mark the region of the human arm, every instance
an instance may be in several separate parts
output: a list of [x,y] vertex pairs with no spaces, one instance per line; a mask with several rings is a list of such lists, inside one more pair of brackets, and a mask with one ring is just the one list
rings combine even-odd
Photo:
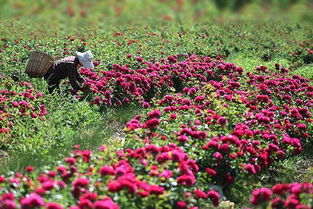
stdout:
[[82,84],[85,82],[85,79],[81,76],[79,72],[76,72],[76,77],[78,82]]
[[73,88],[73,89],[77,90],[81,90],[82,87],[79,85],[78,81],[83,78],[78,74],[77,69],[74,65],[70,65],[69,72],[68,76],[69,78],[70,83]]

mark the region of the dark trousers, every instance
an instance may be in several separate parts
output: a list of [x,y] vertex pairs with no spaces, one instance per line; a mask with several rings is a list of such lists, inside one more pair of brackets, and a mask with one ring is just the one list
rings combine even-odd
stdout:
[[56,74],[53,73],[47,73],[44,77],[45,81],[46,80],[48,84],[48,90],[50,94],[53,93],[53,92],[56,88],[57,90],[60,94],[60,90],[59,86],[61,81],[61,79],[54,75]]

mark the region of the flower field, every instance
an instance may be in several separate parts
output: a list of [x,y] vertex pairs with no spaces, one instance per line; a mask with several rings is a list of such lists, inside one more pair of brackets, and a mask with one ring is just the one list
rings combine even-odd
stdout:
[[[243,73],[243,69],[231,63],[200,56],[171,56],[157,63],[149,63],[137,58],[138,62],[143,62],[147,67],[136,71],[129,68],[116,65],[109,71],[94,72],[83,68],[80,73],[86,76],[86,88],[91,89],[88,96],[91,105],[107,106],[128,104],[132,102],[140,104],[145,110],[127,123],[125,129],[125,144],[123,148],[116,150],[102,146],[98,152],[93,153],[89,150],[80,150],[78,146],[65,161],[54,169],[35,175],[32,167],[27,167],[25,175],[18,173],[1,179],[2,193],[1,200],[4,208],[32,208],[44,206],[48,208],[123,208],[127,207],[138,208],[168,207],[187,208],[206,208],[216,206],[225,198],[221,191],[235,182],[253,178],[275,162],[301,153],[303,146],[309,145],[312,129],[312,105],[313,89],[308,80],[300,76],[288,76],[288,70],[276,64],[272,70],[264,66],[257,67],[254,72]],[[309,208],[307,197],[312,198],[313,188],[311,183],[274,185],[272,190],[264,188],[253,191],[250,204],[256,206],[270,201],[275,209],[283,205],[289,208]],[[2,121],[14,121],[14,117],[23,117],[27,115],[23,108],[29,107],[33,112],[29,113],[31,118],[37,118],[36,108],[24,100],[18,102],[10,99],[10,95],[18,95],[33,101],[43,96],[38,92],[35,97],[32,90],[20,93],[4,90],[2,102],[10,114],[4,114],[8,119]],[[274,194],[280,195],[290,192],[286,200],[279,197],[274,198]],[[39,116],[43,116],[47,113],[41,105]],[[3,128],[2,134],[9,134],[9,129]],[[16,113],[10,108],[22,108]],[[12,101],[10,107],[3,102]],[[158,89],[150,95],[151,89]],[[32,86],[22,82],[21,85]]]
[[[170,15],[160,16],[162,20],[155,20],[155,26],[131,25],[114,26],[103,23],[88,26],[87,31],[55,24],[37,25],[21,19],[6,21],[0,20],[0,118],[0,209],[31,208],[62,209],[109,209],[140,208],[155,209],[246,208],[309,209],[313,207],[313,166],[312,162],[313,104],[313,30],[309,23],[303,22],[278,23],[239,21],[226,24],[218,21],[211,25],[205,24],[201,11],[178,0],[166,10],[167,1],[161,1],[160,6],[155,12],[167,11]],[[29,78],[24,71],[31,50],[43,50],[57,59],[89,49],[93,52],[95,69],[80,68],[79,72],[85,80],[82,91],[73,91],[66,79],[62,82],[60,92],[48,93],[46,82],[42,79]],[[109,1],[115,9],[111,21],[125,23],[126,17],[134,2],[129,3],[120,8],[119,4]],[[224,9],[230,7],[236,10],[237,6],[225,1],[210,10],[227,14]],[[185,25],[178,20],[187,17],[198,18],[199,24]],[[181,12],[190,7],[181,17],[170,18],[173,11]],[[6,7],[23,8],[27,3],[17,2]],[[242,3],[241,13],[248,14],[249,3]],[[72,7],[66,7],[66,15],[76,14]],[[100,10],[94,9],[95,13],[88,21],[100,14]],[[27,11],[16,9],[17,17]],[[54,7],[61,7],[63,3],[57,2]],[[50,18],[48,8],[42,7]],[[52,27],[56,32],[46,33]],[[195,0],[194,4],[207,5]],[[4,15],[15,15],[7,11]],[[150,9],[156,6],[151,2]],[[51,0],[46,4],[54,4]]]

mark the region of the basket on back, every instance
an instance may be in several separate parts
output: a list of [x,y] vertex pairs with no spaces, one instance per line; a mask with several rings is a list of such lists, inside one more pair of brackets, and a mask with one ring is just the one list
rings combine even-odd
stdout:
[[30,56],[30,58],[25,71],[28,75],[29,77],[34,78],[43,77],[45,74],[54,63],[52,57],[47,54],[43,52],[37,51],[33,51]]

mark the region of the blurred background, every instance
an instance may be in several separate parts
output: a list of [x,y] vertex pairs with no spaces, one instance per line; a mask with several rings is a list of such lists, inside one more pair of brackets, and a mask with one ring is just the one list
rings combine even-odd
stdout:
[[3,19],[11,18],[42,22],[57,23],[66,23],[83,25],[88,24],[147,24],[170,23],[187,24],[202,23],[214,21],[243,20],[264,20],[275,19],[291,21],[298,21],[313,22],[313,0],[0,0],[0,18]]

